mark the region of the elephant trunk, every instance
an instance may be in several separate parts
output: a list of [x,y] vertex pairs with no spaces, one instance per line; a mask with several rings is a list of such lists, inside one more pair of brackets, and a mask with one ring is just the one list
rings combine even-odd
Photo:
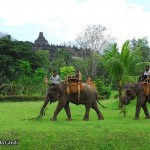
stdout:
[[45,115],[44,110],[47,105],[49,101],[49,99],[47,97],[40,111],[40,116],[44,116]]
[[126,95],[122,96],[121,95],[120,100],[121,100],[123,105],[128,105],[129,104],[131,99],[129,99],[131,98],[126,96]]

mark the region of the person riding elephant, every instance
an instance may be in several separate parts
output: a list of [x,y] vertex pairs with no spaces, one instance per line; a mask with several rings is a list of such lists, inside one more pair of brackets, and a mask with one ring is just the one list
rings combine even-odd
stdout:
[[[43,116],[44,114],[44,110],[48,103],[50,102],[50,103],[54,102],[58,100],[58,104],[56,108],[53,116],[51,119],[52,121],[56,121],[59,113],[62,109],[63,107],[65,110],[69,121],[70,119],[71,121],[71,114],[70,109],[69,102],[73,103],[77,105],[81,104],[85,105],[86,111],[85,110],[85,115],[83,120],[89,120],[89,114],[90,108],[92,108],[96,111],[99,120],[103,120],[104,118],[98,107],[97,102],[97,94],[95,89],[88,84],[86,83],[80,83],[80,95],[76,90],[78,89],[79,83],[75,83],[68,85],[64,82],[61,82],[60,85],[50,86],[47,92],[47,95],[44,103],[40,111],[40,115]],[[67,89],[68,86],[72,87],[71,88],[68,94]]]
[[52,76],[51,75],[50,80],[51,86],[54,85],[60,84],[61,80],[61,78],[54,69]]
[[[139,119],[140,109],[142,108],[146,116],[146,119],[150,119],[150,117],[146,102],[150,101],[150,98],[149,100],[145,97],[147,96],[144,91],[144,87],[142,86],[146,86],[140,83],[132,84],[134,83],[129,83],[125,86],[124,93],[125,93],[123,97],[122,95],[121,101],[122,99],[122,103],[125,105],[128,105],[132,99],[133,100],[136,96],[137,97],[136,108],[135,115],[134,119]],[[150,94],[150,90],[148,94],[149,96]]]
[[139,82],[144,82],[144,81],[148,82],[147,79],[148,78],[150,78],[150,69],[149,65],[146,65],[145,68],[145,72],[144,70],[142,74],[139,78]]

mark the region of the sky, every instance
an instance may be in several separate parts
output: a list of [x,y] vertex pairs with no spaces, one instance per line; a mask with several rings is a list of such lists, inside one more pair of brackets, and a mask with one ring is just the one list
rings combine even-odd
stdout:
[[83,32],[87,25],[94,24],[99,24],[106,27],[107,33],[116,38],[118,45],[121,45],[128,39],[148,37],[147,38],[150,44],[150,0],[0,0],[0,32],[10,34],[14,38],[20,41],[29,41],[33,42],[38,38],[39,32],[43,32],[44,36],[48,40],[49,44],[60,44],[64,43],[73,42],[80,32]]

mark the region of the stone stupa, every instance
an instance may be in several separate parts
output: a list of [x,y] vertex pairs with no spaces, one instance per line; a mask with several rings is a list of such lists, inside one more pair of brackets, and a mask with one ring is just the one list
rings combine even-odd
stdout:
[[50,50],[50,46],[48,42],[45,38],[42,31],[41,33],[40,31],[39,36],[35,41],[33,45],[33,50]]

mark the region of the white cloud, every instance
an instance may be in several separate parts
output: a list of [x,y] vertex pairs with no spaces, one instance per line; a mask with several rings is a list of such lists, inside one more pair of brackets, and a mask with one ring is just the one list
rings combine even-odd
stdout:
[[150,23],[148,20],[150,17],[150,12],[146,12],[139,6],[134,4],[128,3],[130,1],[124,0],[81,0],[83,1],[75,0],[10,0],[0,0],[0,15],[4,20],[2,24],[9,27],[14,26],[21,26],[32,23],[33,24],[37,24],[41,27],[50,34],[53,35],[59,39],[66,41],[69,40],[73,40],[77,35],[87,24],[100,24],[106,26],[108,30],[113,36],[117,36],[119,43],[123,43],[126,39],[130,39],[134,37],[141,38],[150,35],[150,29],[149,31]]

